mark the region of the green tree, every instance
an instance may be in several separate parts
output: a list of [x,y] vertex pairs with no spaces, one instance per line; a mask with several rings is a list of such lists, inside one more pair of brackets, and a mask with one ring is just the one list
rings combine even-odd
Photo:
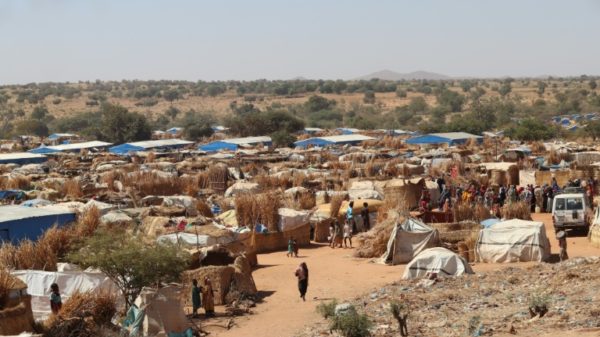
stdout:
[[428,105],[424,98],[421,96],[417,96],[419,97],[413,97],[408,105],[408,110],[413,113],[416,114],[425,113],[428,109]]
[[403,89],[399,87],[398,88],[396,91],[396,96],[400,98],[405,98],[407,97],[407,93],[406,90]]
[[137,113],[131,113],[124,106],[107,103],[102,105],[100,112],[102,116],[101,138],[107,141],[118,144],[134,141],[146,140],[151,137],[151,129],[145,117]]
[[371,90],[368,90],[364,92],[363,102],[367,104],[372,104],[376,102],[375,92]]
[[588,122],[588,123],[584,129],[585,134],[593,138],[594,141],[599,138],[600,138],[600,120],[595,120],[597,121],[592,121]]
[[334,100],[330,100],[322,96],[317,95],[313,95],[309,97],[309,99],[304,103],[304,107],[310,112],[315,112],[323,110],[327,110],[332,108],[336,105],[336,101]]
[[187,268],[190,258],[186,252],[172,244],[148,244],[144,243],[134,236],[123,231],[118,233],[106,231],[100,231],[85,240],[81,249],[68,255],[68,260],[84,268],[92,267],[101,271],[114,282],[120,290],[128,309],[140,293],[143,287],[154,286],[163,283],[179,281],[181,273]]
[[48,115],[48,111],[46,107],[43,105],[37,105],[33,110],[31,116],[31,118],[38,120],[43,120]]
[[594,80],[590,80],[588,83],[589,86],[591,90],[595,90],[597,87],[597,82]]
[[286,131],[285,130],[281,130],[275,132],[271,134],[271,138],[274,146],[277,147],[293,147],[293,143],[296,141],[296,137],[295,137]]
[[510,82],[505,81],[498,89],[499,94],[503,97],[507,96],[512,90],[512,88]]
[[538,81],[537,87],[538,86],[537,92],[539,96],[542,96],[545,92],[546,87],[546,83],[542,81]]
[[41,137],[47,137],[49,133],[49,130],[47,126],[44,122],[34,119],[27,119],[29,120],[24,120],[17,123],[14,131],[20,135],[33,135]]
[[165,114],[169,116],[171,120],[174,120],[178,115],[181,111],[177,108],[173,106],[170,106],[165,112]]
[[444,89],[437,93],[436,97],[438,102],[438,104],[449,107],[451,112],[458,112],[462,111],[462,107],[465,100],[464,96],[456,92],[446,89]]
[[182,97],[180,93],[177,89],[169,89],[163,93],[163,96],[167,101],[172,103],[172,102],[181,98]]
[[510,138],[525,141],[530,141],[547,140],[557,136],[559,132],[556,128],[551,126],[536,119],[528,118],[519,122],[517,126],[509,128],[506,133]]

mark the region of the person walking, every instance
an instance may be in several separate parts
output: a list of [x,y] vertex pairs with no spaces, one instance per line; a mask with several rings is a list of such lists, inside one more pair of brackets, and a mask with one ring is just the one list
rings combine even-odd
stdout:
[[202,288],[198,286],[198,282],[195,278],[192,281],[192,289],[191,293],[192,303],[192,316],[193,318],[197,318],[199,317],[197,311],[202,307],[201,304],[201,300]]
[[288,241],[288,250],[286,256],[288,257],[292,257],[294,252],[294,243],[293,238],[290,238]]
[[346,213],[346,223],[348,223],[351,227],[353,231],[355,230],[355,226],[353,213],[354,201],[350,201]]
[[352,228],[349,222],[346,222],[343,229],[343,238],[344,248],[348,248],[347,242],[348,240],[350,244],[350,248],[352,248]]
[[214,292],[210,278],[207,276],[204,280],[205,286],[204,288],[202,302],[205,310],[206,316],[207,317],[214,317]]
[[[338,243],[338,240],[340,240],[341,234],[341,229],[339,223],[337,219],[334,220],[333,228],[330,245],[332,247],[330,248],[335,248]],[[340,242],[340,246],[341,248],[341,244]]]
[[567,235],[565,231],[561,230],[556,235],[556,237],[558,241],[560,250],[559,253],[560,262],[562,262],[568,259],[567,246]]
[[297,276],[298,283],[298,287],[302,300],[305,301],[305,297],[307,290],[308,287],[309,273],[307,266],[305,262],[302,262],[296,270],[295,273],[296,278]]
[[51,292],[50,297],[50,302],[51,310],[54,315],[58,314],[62,307],[62,301],[60,293],[58,284],[56,283],[52,283],[50,287]]
[[369,203],[365,202],[363,203],[363,207],[361,211],[361,215],[363,222],[363,231],[367,231],[370,230],[370,224],[369,211],[368,204]]

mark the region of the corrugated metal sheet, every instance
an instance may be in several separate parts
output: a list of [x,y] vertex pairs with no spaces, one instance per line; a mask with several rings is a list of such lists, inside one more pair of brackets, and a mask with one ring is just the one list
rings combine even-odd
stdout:
[[64,208],[55,207],[37,208],[10,205],[8,206],[0,206],[0,241],[9,241],[17,245],[23,239],[35,240],[48,229],[55,225],[59,227],[71,222],[75,221],[76,217],[74,212]]
[[153,140],[125,143],[137,147],[142,147],[140,148],[148,149],[160,147],[179,146],[183,146],[192,144],[195,142],[179,139],[165,139],[161,140]]
[[21,164],[19,165],[30,163],[42,163],[47,161],[47,157],[43,155],[34,153],[22,152],[18,152],[16,153],[4,153],[0,154],[0,164],[5,164],[10,163]]

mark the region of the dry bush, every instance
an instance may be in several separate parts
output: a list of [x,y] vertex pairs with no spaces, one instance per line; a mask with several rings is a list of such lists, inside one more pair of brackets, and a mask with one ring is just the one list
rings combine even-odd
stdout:
[[18,261],[16,258],[18,247],[9,242],[7,243],[3,243],[0,247],[0,269],[17,269]]
[[80,184],[79,184],[78,180],[74,179],[66,179],[62,187],[62,193],[65,197],[69,197],[73,199],[77,199],[82,197],[83,195]]
[[480,222],[489,218],[490,218],[490,210],[482,204],[477,204],[473,206],[468,203],[458,203],[453,206],[452,210],[453,214],[454,222],[473,221]]
[[310,181],[310,177],[303,173],[297,173],[292,177],[293,179],[293,186],[296,187],[306,186],[306,184]]
[[27,190],[30,189],[31,185],[31,179],[27,176],[19,175],[17,175],[13,177],[9,177],[5,183],[5,184],[4,188],[9,189]]
[[331,197],[330,202],[330,217],[335,218],[337,218],[343,201],[344,201],[344,196],[340,195],[335,195]]
[[385,220],[377,223],[372,229],[367,232],[361,233],[356,236],[356,240],[358,243],[358,248],[356,248],[353,255],[356,257],[365,258],[373,258],[382,256],[386,251],[388,242],[392,232],[397,223],[401,222],[404,220],[396,210],[389,210]]
[[364,172],[367,177],[373,177],[377,175],[379,170],[379,165],[376,165],[375,161],[373,160],[369,160],[364,166]]
[[408,216],[410,210],[404,199],[401,195],[397,194],[393,194],[388,196],[384,199],[382,204],[379,208],[377,214],[378,214],[377,223],[382,222],[388,219],[388,215],[398,213],[402,216]]
[[104,174],[101,179],[101,182],[106,183],[108,187],[108,189],[114,191],[114,182],[118,180],[116,171],[111,171]]
[[309,210],[315,207],[316,203],[316,198],[314,194],[310,192],[306,192],[308,193],[303,193],[299,196],[298,200],[300,208],[305,210]]
[[44,337],[53,337],[72,336],[72,332],[77,332],[78,337],[94,337],[99,335],[99,330],[104,326],[109,326],[112,318],[116,313],[116,297],[105,292],[97,292],[89,291],[87,292],[76,292],[64,303],[58,315],[51,315],[44,323],[46,331]]
[[277,226],[279,218],[278,210],[279,210],[281,203],[281,198],[277,193],[271,192],[256,195],[254,194],[241,194],[236,196],[235,201],[236,217],[240,226],[246,225],[252,228],[257,224],[264,224],[271,231],[277,231]]
[[206,189],[210,187],[209,181],[209,175],[207,171],[204,171],[197,174],[196,177],[198,184],[199,188],[204,189]]
[[526,202],[520,201],[506,204],[501,208],[501,212],[502,218],[508,220],[513,219],[532,220],[530,209],[530,205]]
[[533,153],[537,153],[537,154],[546,152],[546,149],[544,144],[540,141],[536,142],[532,142],[534,143],[530,144],[530,148],[532,152]]
[[284,190],[295,186],[289,174],[285,174],[277,176],[273,176],[264,174],[261,174],[254,177],[254,181],[259,184],[261,188],[266,190],[273,189],[277,189],[279,188]]
[[75,227],[76,232],[79,237],[87,237],[92,235],[100,225],[101,212],[97,207],[93,206],[88,208],[84,214],[80,217],[78,222]]
[[181,183],[184,187],[183,192],[184,194],[192,197],[196,197],[197,196],[200,189],[199,184],[197,177],[189,176],[185,176],[187,177],[180,177]]
[[206,202],[202,200],[198,200],[196,203],[196,209],[198,210],[199,214],[206,217],[211,218],[214,216],[210,207]]
[[185,181],[176,176],[166,176],[160,175],[156,172],[134,172],[134,173],[124,176],[121,181],[125,187],[126,186],[138,191],[141,196],[154,195],[160,195],[167,196],[180,194],[185,188]]
[[153,163],[155,161],[156,157],[155,153],[153,152],[149,152],[146,157],[145,159],[145,163]]
[[35,244],[38,254],[45,253],[52,257],[52,260],[56,260],[56,262],[70,251],[73,242],[80,236],[75,232],[74,227],[68,226],[70,227],[59,228],[54,226],[47,230],[43,235]]
[[15,286],[15,280],[10,274],[8,270],[0,267],[0,310],[4,308],[8,300],[9,290]]

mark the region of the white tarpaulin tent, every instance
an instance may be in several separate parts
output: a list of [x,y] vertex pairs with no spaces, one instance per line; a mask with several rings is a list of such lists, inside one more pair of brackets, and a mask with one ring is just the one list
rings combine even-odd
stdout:
[[506,221],[500,222],[482,230],[481,231],[475,247],[478,262],[501,263],[536,261],[540,262],[545,261],[550,257],[550,244],[547,237],[544,224],[541,222],[514,219]]
[[119,295],[118,287],[103,273],[95,272],[68,271],[62,272],[49,272],[37,270],[20,270],[11,272],[12,275],[18,278],[27,284],[27,291],[32,297],[32,310],[36,319],[43,319],[51,314],[49,302],[50,289],[51,283],[57,283],[61,293],[63,304],[74,292],[97,291],[106,291],[117,296]]
[[289,208],[279,208],[278,211],[279,217],[278,228],[280,232],[285,232],[293,230],[302,226],[309,223],[311,212],[307,211],[297,211],[293,209]]
[[423,278],[429,273],[436,273],[438,277],[459,276],[466,273],[471,274],[473,273],[472,269],[468,263],[461,257],[448,249],[440,247],[426,249],[419,254],[406,266],[403,276],[403,279],[410,279]]
[[[132,319],[132,321],[127,329],[130,333],[130,336],[145,336],[166,337],[172,334],[184,336],[191,335],[191,331],[192,323],[187,319],[180,302],[181,294],[180,288],[173,286],[168,286],[157,290],[150,288],[144,288],[136,300],[134,310],[132,317],[128,314],[128,319]],[[185,332],[190,329],[189,333]]]
[[387,245],[387,250],[381,258],[382,263],[395,265],[409,262],[417,255],[425,249],[435,247],[439,244],[439,231],[428,226],[418,219],[412,218],[407,218],[401,223],[397,224],[393,230]]

